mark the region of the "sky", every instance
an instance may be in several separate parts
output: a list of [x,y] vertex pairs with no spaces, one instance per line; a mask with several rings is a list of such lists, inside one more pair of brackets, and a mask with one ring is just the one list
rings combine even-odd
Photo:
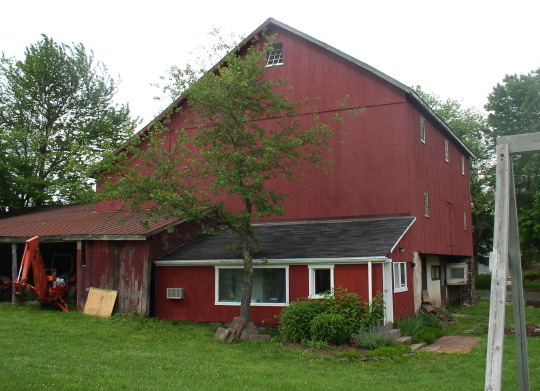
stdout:
[[525,74],[540,67],[540,0],[428,0],[329,1],[313,0],[230,1],[106,0],[81,1],[51,0],[5,0],[0,9],[0,50],[5,56],[23,59],[25,48],[41,39],[41,33],[66,44],[83,43],[87,50],[92,50],[96,59],[106,65],[111,76],[120,81],[116,102],[129,104],[133,115],[139,117],[142,125],[148,123],[171,102],[152,99],[161,92],[154,86],[172,65],[182,66],[191,62],[197,48],[210,42],[208,33],[217,26],[226,35],[246,36],[271,17],[338,49],[374,67],[408,86],[420,85],[424,91],[460,101],[464,107],[483,108],[492,89],[507,74]]

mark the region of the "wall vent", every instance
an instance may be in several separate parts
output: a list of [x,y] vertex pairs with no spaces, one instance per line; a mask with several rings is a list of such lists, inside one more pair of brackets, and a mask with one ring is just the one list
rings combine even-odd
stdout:
[[167,288],[167,299],[183,299],[184,297],[184,288]]

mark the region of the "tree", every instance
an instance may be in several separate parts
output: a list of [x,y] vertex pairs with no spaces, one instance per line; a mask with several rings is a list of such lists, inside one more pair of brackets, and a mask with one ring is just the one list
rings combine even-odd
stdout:
[[[133,140],[124,151],[107,160],[101,168],[103,184],[99,193],[101,199],[121,199],[133,210],[146,213],[148,219],[165,218],[186,218],[202,222],[215,216],[237,237],[237,243],[230,244],[241,250],[244,270],[240,315],[249,321],[253,276],[253,254],[257,252],[258,242],[252,226],[253,219],[285,213],[281,201],[289,196],[276,190],[274,179],[283,177],[291,181],[300,180],[302,166],[327,168],[329,163],[325,158],[325,152],[329,150],[328,141],[335,133],[334,121],[340,122],[340,111],[327,123],[323,122],[314,109],[312,100],[292,102],[285,96],[289,90],[283,80],[272,81],[268,76],[265,64],[267,50],[272,50],[273,36],[260,41],[256,39],[245,46],[243,51],[231,51],[221,63],[196,81],[194,67],[188,67],[175,75],[180,79],[175,82],[175,86],[186,86],[177,106],[171,107],[167,116],[154,123],[148,133],[143,134]],[[167,128],[175,111],[184,116],[189,127],[171,131]]]
[[[485,107],[489,112],[488,123],[492,129],[493,137],[540,132],[540,68],[527,74],[515,75],[506,75],[502,83],[498,83],[488,97],[488,102]],[[514,157],[514,168],[516,196],[518,210],[520,238],[524,262],[540,261],[540,153]]]
[[131,135],[136,123],[130,117],[128,105],[116,106],[112,101],[117,89],[117,83],[108,76],[106,68],[100,63],[94,63],[93,53],[87,54],[83,44],[66,45],[57,43],[44,34],[40,41],[26,48],[24,61],[17,61],[2,54],[0,61],[0,150],[5,158],[0,164],[0,213],[7,213],[33,206],[60,203],[85,202],[92,198],[93,186],[87,173],[87,167],[98,160],[105,151],[114,150]]
[[475,156],[471,162],[471,177],[470,186],[471,190],[474,255],[476,259],[483,263],[487,263],[487,254],[491,251],[493,234],[494,192],[494,171],[493,158],[495,151],[495,143],[488,126],[485,116],[475,108],[463,108],[460,102],[452,99],[445,100],[434,94],[426,93],[418,86],[414,89],[421,97],[445,122],[456,135],[461,138]]

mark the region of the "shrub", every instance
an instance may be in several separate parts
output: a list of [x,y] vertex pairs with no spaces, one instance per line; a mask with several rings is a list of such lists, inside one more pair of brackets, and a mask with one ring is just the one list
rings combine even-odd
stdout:
[[401,344],[397,344],[391,346],[381,347],[371,351],[365,355],[370,358],[379,357],[391,357],[393,358],[401,356],[412,351],[410,347],[406,345]]
[[540,280],[540,271],[535,271],[531,270],[523,273],[523,279],[525,280],[529,280],[533,281]]
[[395,327],[401,329],[402,333],[412,337],[414,343],[418,343],[424,341],[428,343],[433,343],[435,339],[443,335],[443,328],[440,320],[434,316],[423,312],[420,312],[415,315],[395,322]]
[[361,330],[354,338],[359,347],[370,350],[375,349],[380,347],[389,346],[396,344],[395,340],[391,338],[384,326],[380,325],[372,327],[368,330]]
[[337,359],[341,359],[343,358],[353,360],[359,360],[363,358],[363,355],[358,351],[354,349],[349,349],[351,350],[346,350],[338,353],[336,356]]
[[366,312],[363,304],[360,300],[358,294],[342,289],[336,289],[331,295],[327,295],[322,301],[322,305],[325,313],[340,314],[344,319],[349,332],[349,336],[358,330],[362,323],[362,319],[365,312]]
[[426,327],[430,327],[437,328],[442,331],[443,326],[441,320],[435,316],[434,315],[423,312],[419,312],[418,315],[421,319],[424,326]]
[[394,323],[395,327],[401,330],[404,335],[413,337],[420,333],[424,327],[424,323],[421,317],[416,315],[410,317],[399,320]]
[[[336,343],[335,340],[349,342],[350,338],[361,329],[368,329],[372,324],[379,323],[384,317],[384,302],[381,294],[377,295],[370,303],[362,303],[357,293],[349,292],[345,289],[338,288],[318,300],[298,300],[283,309],[280,315],[280,329],[282,340],[288,342],[299,342],[313,340],[320,340],[331,335],[331,339],[323,340],[328,343]],[[317,316],[324,313],[338,315],[338,317],[322,317],[312,330],[312,323]],[[334,329],[326,331],[322,331],[323,324]],[[316,337],[313,332],[317,333]]]
[[476,289],[483,290],[490,290],[491,286],[491,274],[480,274],[476,276],[475,281],[475,285]]
[[311,336],[312,340],[326,342],[338,345],[350,342],[352,333],[351,334],[351,329],[346,316],[339,313],[327,313],[318,314],[311,322]]
[[311,339],[311,323],[313,319],[323,311],[322,302],[315,300],[298,300],[292,303],[288,307],[284,307],[280,314],[280,334],[282,339],[287,342],[298,342]]
[[362,323],[361,327],[365,330],[369,330],[370,328],[377,327],[382,324],[384,320],[385,310],[384,302],[384,298],[382,293],[378,293],[375,297],[373,297],[370,303],[366,303],[366,311],[362,319]]
[[309,348],[314,349],[325,349],[329,348],[329,344],[327,342],[323,341],[308,340],[304,340],[300,342],[302,343],[301,344]]
[[427,342],[425,343],[430,344],[434,343],[437,338],[442,335],[442,331],[438,328],[434,327],[427,327],[413,337],[413,342],[416,343]]

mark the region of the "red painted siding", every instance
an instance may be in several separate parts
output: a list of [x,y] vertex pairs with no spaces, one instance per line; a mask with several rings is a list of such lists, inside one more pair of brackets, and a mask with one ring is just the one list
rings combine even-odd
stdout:
[[[161,266],[156,268],[156,316],[160,318],[169,319],[203,321],[227,322],[239,314],[240,309],[238,305],[215,305],[215,268],[211,266]],[[352,265],[336,265],[334,269],[334,286],[339,287],[346,287],[349,291],[358,293],[363,301],[368,301],[367,264],[354,264]],[[289,301],[292,302],[298,299],[307,297],[309,293],[309,271],[307,265],[294,265],[289,267]],[[278,316],[283,306],[259,306],[253,305],[251,309],[251,320],[257,323],[278,323]],[[185,298],[179,300],[166,298],[166,291],[167,287],[185,288]],[[374,289],[374,294],[382,289],[381,265],[373,265]]]
[[[306,97],[319,97],[318,107],[322,121],[329,121],[336,109],[336,102],[349,95],[348,104],[353,107],[365,107],[365,112],[355,119],[347,118],[340,129],[344,131],[331,141],[332,151],[327,157],[335,163],[330,176],[314,169],[305,173],[303,182],[293,184],[279,177],[269,185],[280,192],[292,194],[284,202],[286,215],[272,218],[285,219],[310,219],[399,214],[416,216],[416,221],[408,233],[389,257],[396,262],[407,262],[408,291],[393,294],[396,318],[414,310],[413,268],[412,263],[414,251],[426,254],[472,256],[472,240],[468,157],[460,145],[454,142],[436,122],[432,121],[402,90],[344,59],[313,44],[294,34],[271,25],[268,34],[278,33],[277,42],[283,42],[285,56],[284,65],[267,69],[268,78],[287,79],[294,89],[288,93],[291,100],[300,100]],[[162,318],[227,321],[238,314],[237,306],[215,306],[214,301],[214,267],[157,267],[156,314]],[[354,265],[338,265],[335,269],[335,286],[343,286],[368,298],[367,264]],[[290,301],[308,295],[308,266],[290,266]],[[174,235],[162,235],[154,240],[149,248],[151,260],[158,258],[172,249],[173,245],[189,238],[189,232],[178,232]],[[280,307],[261,307],[253,306],[253,320],[271,322]],[[188,110],[184,110],[185,116],[173,115],[169,129],[195,129],[189,122],[194,116]],[[177,301],[165,299],[164,289],[168,286],[186,287],[186,299]],[[373,294],[382,289],[382,265],[373,265]],[[420,141],[420,116],[426,117],[426,143]],[[429,193],[429,218],[424,217],[424,191]],[[230,196],[225,200],[231,210],[239,207],[239,202]],[[449,162],[445,161],[444,139],[449,140]],[[465,174],[461,173],[461,156],[465,157]],[[467,214],[468,228],[464,229],[463,214]],[[98,207],[104,210],[112,207],[102,202]],[[98,267],[104,271],[109,270],[97,260]],[[171,143],[175,135],[171,131],[167,142]]]
[[[411,214],[418,217],[413,227],[415,250],[423,253],[468,256],[472,256],[471,204],[469,188],[469,161],[466,155],[439,130],[430,121],[426,120],[426,140],[425,144],[420,141],[420,113],[412,107],[408,107],[408,138],[409,164],[408,169],[410,181],[409,193]],[[429,218],[424,217],[424,192],[429,192]],[[445,140],[449,140],[449,162],[445,162]],[[465,157],[465,173],[461,173],[461,156]],[[464,228],[464,213],[467,213],[468,229]]]
[[[354,107],[365,106],[365,112],[356,119],[347,119],[342,127],[348,134],[336,137],[332,142],[333,151],[328,156],[335,164],[330,176],[315,170],[306,173],[303,182],[292,184],[282,178],[273,182],[271,186],[292,196],[284,201],[286,215],[276,218],[299,219],[398,214],[408,214],[419,217],[415,225],[416,249],[424,253],[466,255],[472,255],[472,232],[463,232],[463,213],[467,213],[470,222],[470,199],[468,191],[468,161],[465,175],[461,175],[461,150],[450,140],[450,163],[444,161],[444,135],[431,121],[426,121],[426,144],[420,143],[419,130],[420,111],[405,97],[404,92],[353,64],[316,46],[289,32],[269,30],[279,33],[278,40],[284,43],[285,65],[267,69],[270,78],[286,78],[294,88],[290,99],[296,100],[306,97],[321,97],[318,103],[322,120],[328,120],[336,108],[336,102],[346,95],[350,95],[349,104]],[[187,116],[174,115],[170,126],[172,129],[193,127],[187,123],[193,114],[188,112]],[[430,193],[430,219],[423,219],[423,191]],[[229,196],[228,203],[231,210],[239,207],[238,201]]]

